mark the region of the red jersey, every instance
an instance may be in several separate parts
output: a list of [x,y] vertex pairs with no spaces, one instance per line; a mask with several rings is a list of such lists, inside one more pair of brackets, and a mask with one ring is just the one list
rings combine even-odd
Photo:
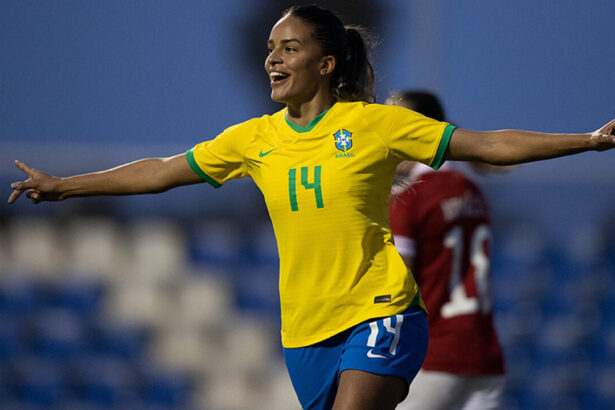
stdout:
[[402,255],[412,257],[414,261],[412,272],[419,286],[429,313],[429,347],[422,369],[465,375],[498,375],[504,373],[503,356],[493,323],[489,252],[490,236],[490,223],[487,204],[479,188],[461,172],[450,168],[435,172],[418,163],[413,170],[414,177],[409,188],[391,197],[389,209],[391,227],[397,248]]

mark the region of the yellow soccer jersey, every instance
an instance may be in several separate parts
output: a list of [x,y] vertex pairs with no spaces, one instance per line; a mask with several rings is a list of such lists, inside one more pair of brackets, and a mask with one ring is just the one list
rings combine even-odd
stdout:
[[251,176],[263,193],[276,235],[280,261],[279,285],[282,321],[282,344],[288,348],[307,346],[321,341],[368,319],[399,314],[414,301],[422,304],[417,286],[393,244],[388,218],[388,198],[396,165],[403,159],[417,160],[438,169],[454,127],[428,118],[404,108],[359,102],[337,102],[308,132],[297,132],[285,119],[286,109],[230,127],[213,140],[200,143],[187,153],[188,162],[198,174],[216,187],[230,179]]

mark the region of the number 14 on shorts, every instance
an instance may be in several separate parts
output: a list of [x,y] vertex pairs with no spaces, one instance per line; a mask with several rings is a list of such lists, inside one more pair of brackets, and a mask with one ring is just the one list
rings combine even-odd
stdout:
[[[396,315],[392,317],[387,317],[380,320],[369,322],[370,330],[370,334],[367,341],[367,346],[372,348],[367,353],[368,358],[378,358],[387,359],[391,356],[395,356],[400,336],[400,331],[403,321],[403,315]],[[384,337],[391,340],[388,346],[388,353],[390,356],[379,354],[372,352],[377,345],[382,349],[385,341],[379,340],[379,333],[381,338]],[[384,333],[379,330],[379,321],[384,331]],[[396,319],[393,327],[392,325],[392,318]]]

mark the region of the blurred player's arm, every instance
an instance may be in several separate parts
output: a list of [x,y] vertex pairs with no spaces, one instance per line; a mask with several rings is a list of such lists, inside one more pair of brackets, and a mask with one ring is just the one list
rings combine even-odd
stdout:
[[188,163],[184,153],[165,158],[149,158],[136,161],[103,171],[61,178],[53,176],[33,168],[19,161],[15,161],[15,165],[29,177],[24,181],[11,183],[12,191],[7,203],[13,203],[24,191],[29,199],[34,203],[63,200],[72,197],[78,197],[100,195],[127,195],[163,192],[175,187],[203,182],[201,178],[194,172]]
[[414,268],[414,258],[411,256],[403,255],[402,253],[402,258],[406,266],[412,271]]
[[[416,246],[414,239],[405,235],[395,235],[394,238],[396,248],[403,260],[405,264],[410,270],[414,270],[414,259],[417,253]],[[399,227],[399,226],[403,226],[407,227],[408,220],[406,219],[411,213],[407,209],[401,208],[397,208],[394,204],[392,215],[397,216],[393,221],[398,224],[399,229],[404,229]],[[397,209],[402,209],[402,212],[397,211]]]
[[476,131],[457,129],[453,132],[446,154],[446,160],[465,160],[485,162],[496,165],[509,165],[541,160],[569,155],[591,150],[601,151],[610,149],[615,147],[615,119],[601,128],[591,133],[579,134],[555,134],[516,130]]

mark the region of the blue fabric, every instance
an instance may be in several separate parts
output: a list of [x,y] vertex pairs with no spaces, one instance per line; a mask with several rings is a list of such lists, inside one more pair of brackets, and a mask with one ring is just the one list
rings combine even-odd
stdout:
[[404,379],[409,385],[416,375],[422,364],[427,353],[428,337],[427,319],[423,309],[413,306],[401,314],[362,323],[322,342],[306,347],[284,349],[284,357],[293,386],[301,404],[304,409],[331,409],[337,390],[339,376],[345,370],[360,370],[376,374],[397,376]]

